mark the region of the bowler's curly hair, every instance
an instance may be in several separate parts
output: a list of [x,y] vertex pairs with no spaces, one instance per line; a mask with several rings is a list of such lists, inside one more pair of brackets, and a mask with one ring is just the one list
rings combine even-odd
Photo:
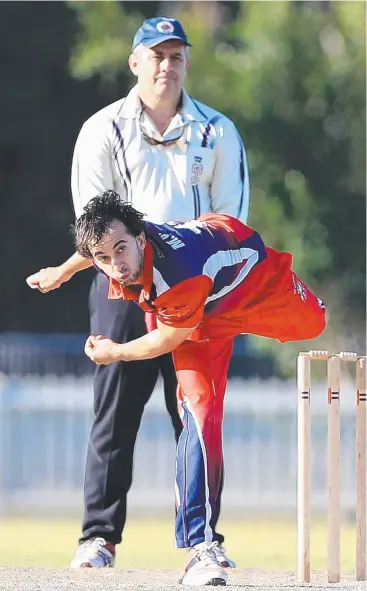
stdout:
[[143,219],[144,215],[136,210],[129,204],[122,201],[117,193],[112,190],[108,190],[91,199],[85,207],[82,214],[71,229],[76,249],[79,254],[86,258],[92,258],[90,248],[99,242],[106,232],[113,221],[116,220],[122,222],[125,226],[128,233],[135,237],[139,235],[144,231],[145,227]]

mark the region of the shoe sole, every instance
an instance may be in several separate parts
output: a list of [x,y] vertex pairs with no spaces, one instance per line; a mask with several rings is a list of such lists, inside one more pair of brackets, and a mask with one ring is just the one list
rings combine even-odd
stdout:
[[83,562],[85,563],[81,563],[76,566],[70,566],[71,569],[88,568],[113,568],[114,566],[114,564],[110,564],[101,566],[93,566],[88,562]]
[[205,584],[205,586],[226,586],[227,584],[225,580],[221,578],[214,578]]
[[191,586],[195,587],[206,586],[226,586],[227,584],[227,579],[222,577],[214,577],[205,582],[196,582],[188,581],[190,582],[184,581],[184,577],[181,577],[180,581],[179,579],[179,584],[183,584],[185,586]]

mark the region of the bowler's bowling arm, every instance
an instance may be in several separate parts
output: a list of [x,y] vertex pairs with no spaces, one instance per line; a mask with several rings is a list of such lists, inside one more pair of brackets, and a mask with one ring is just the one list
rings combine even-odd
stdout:
[[117,360],[126,361],[130,361],[150,359],[171,352],[187,339],[190,334],[194,331],[196,327],[188,328],[176,328],[168,326],[157,320],[157,329],[156,329],[137,339],[126,343],[116,345]]

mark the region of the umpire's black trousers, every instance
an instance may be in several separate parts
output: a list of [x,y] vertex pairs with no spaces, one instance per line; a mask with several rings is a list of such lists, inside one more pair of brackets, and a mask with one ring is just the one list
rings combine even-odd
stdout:
[[[159,374],[163,377],[166,406],[172,420],[176,443],[183,427],[177,411],[176,393],[177,382],[171,354],[167,354],[155,359],[128,363],[122,362],[96,367],[93,381],[95,418],[92,426],[88,445],[84,487],[84,504],[83,534],[81,542],[96,536],[101,536],[113,543],[119,543],[126,520],[126,497],[132,482],[133,458],[135,443],[145,405],[151,396]],[[101,334],[121,343],[135,339],[146,333],[144,313],[133,301],[107,300],[108,282],[104,276],[98,273],[92,283],[89,302],[91,334]],[[220,543],[224,539],[220,534],[216,534],[216,538]]]

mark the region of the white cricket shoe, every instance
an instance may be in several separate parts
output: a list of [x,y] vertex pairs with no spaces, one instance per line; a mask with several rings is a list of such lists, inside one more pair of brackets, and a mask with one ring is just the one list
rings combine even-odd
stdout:
[[226,555],[226,549],[221,545],[219,544],[215,546],[214,545],[213,550],[219,563],[220,563],[223,568],[236,568],[236,563],[232,560]]
[[190,558],[185,568],[185,571],[179,582],[188,586],[201,586],[206,585],[219,586],[226,586],[228,577],[227,574],[218,561],[214,549],[219,543],[215,542],[211,543],[205,542],[195,546],[195,547],[190,550]]
[[96,537],[85,541],[86,542],[81,543],[77,549],[74,557],[70,564],[70,568],[97,567],[113,567],[115,560],[115,545],[106,541],[103,537]]

